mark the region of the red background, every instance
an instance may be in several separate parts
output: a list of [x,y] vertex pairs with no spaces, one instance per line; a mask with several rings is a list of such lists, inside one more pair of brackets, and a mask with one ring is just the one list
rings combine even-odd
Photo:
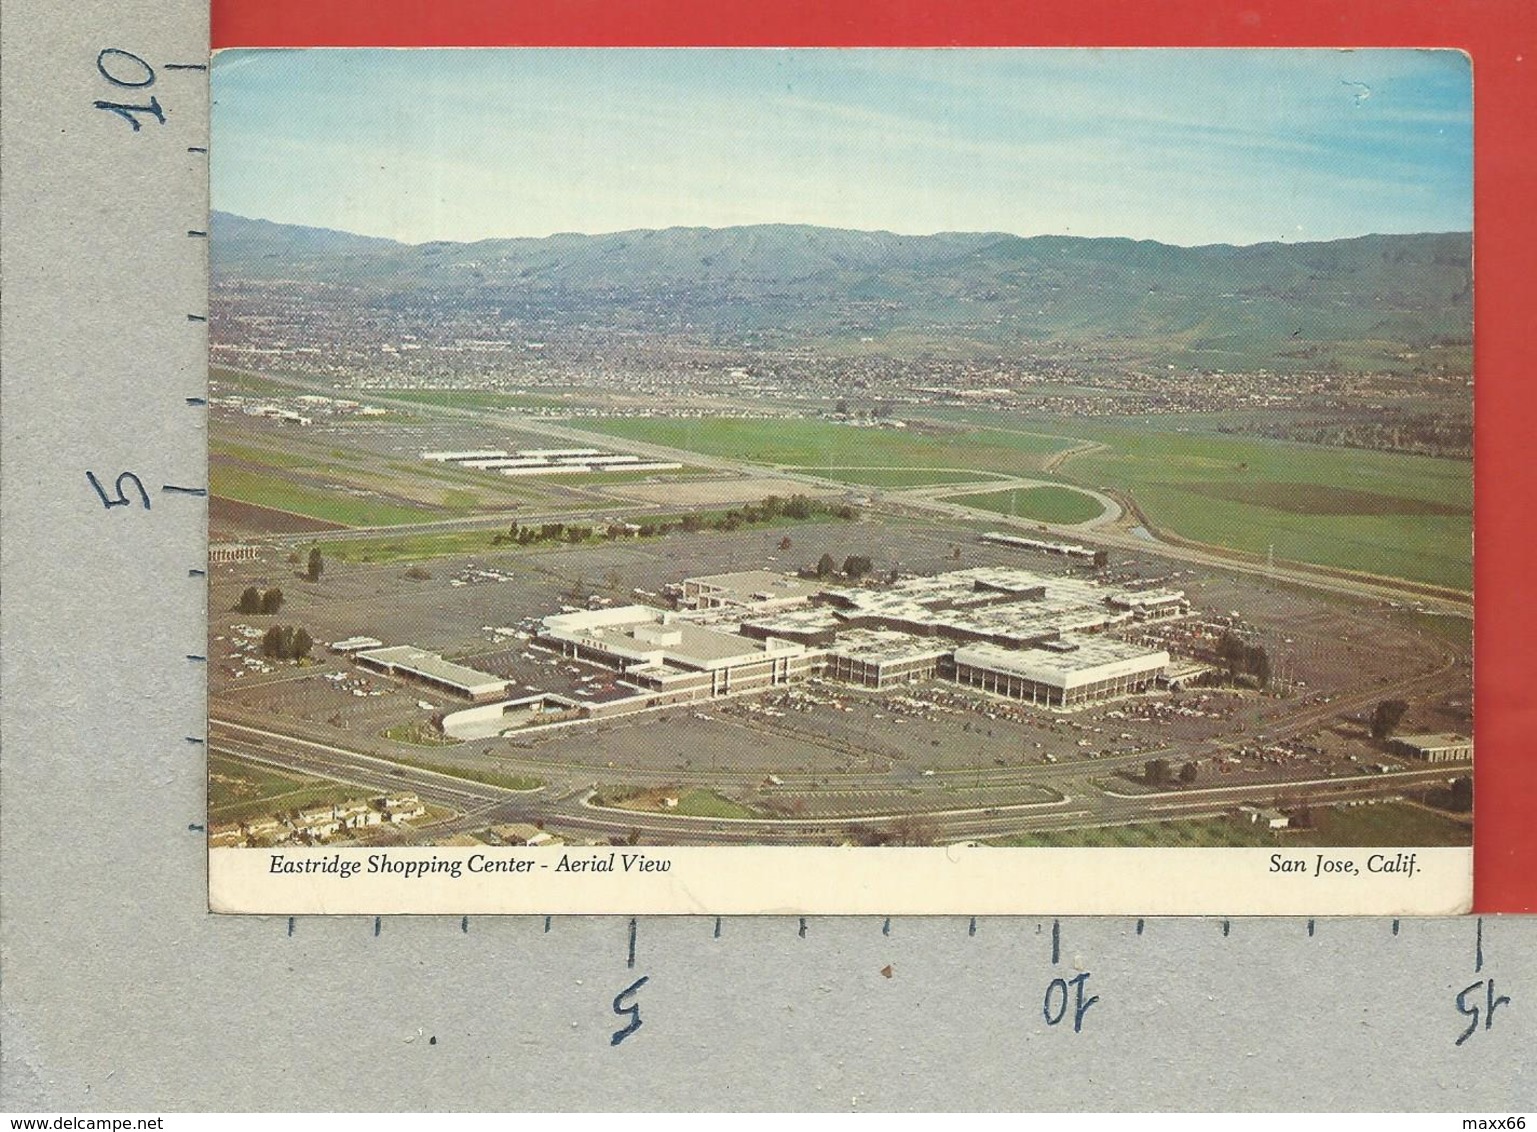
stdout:
[[1472,55],[1475,86],[1476,640],[1477,751],[1475,845],[1475,908],[1481,912],[1537,912],[1537,695],[1529,669],[1537,636],[1537,603],[1527,597],[1529,524],[1522,508],[1537,480],[1525,455],[1536,399],[1528,285],[1533,268],[1537,117],[1531,71],[1537,64],[1537,7],[1528,0],[1153,0],[1055,0],[1051,3],[982,0],[544,0],[212,0],[212,47],[261,46],[942,46],[1190,46],[1457,47]]

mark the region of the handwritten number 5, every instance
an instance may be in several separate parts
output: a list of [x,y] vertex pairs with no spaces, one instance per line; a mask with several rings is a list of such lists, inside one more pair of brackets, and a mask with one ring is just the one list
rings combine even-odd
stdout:
[[131,472],[121,473],[114,482],[115,497],[110,497],[93,472],[87,471],[86,475],[90,484],[99,496],[105,508],[109,509],[120,506],[130,506],[131,502],[127,495],[126,483],[131,483],[138,493],[144,509],[151,509],[150,497],[138,476]]
[[629,1021],[625,1027],[613,1033],[611,1037],[611,1046],[617,1046],[641,1027],[642,1023],[638,1004],[625,1005],[625,1000],[634,994],[641,987],[649,981],[649,976],[644,976],[637,980],[618,994],[614,999],[612,1005],[613,1013],[621,1017],[629,1017]]

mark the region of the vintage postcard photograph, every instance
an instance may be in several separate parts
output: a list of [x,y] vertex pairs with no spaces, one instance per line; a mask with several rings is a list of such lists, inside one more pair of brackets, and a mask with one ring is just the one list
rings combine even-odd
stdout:
[[476,50],[226,50],[213,59],[209,416],[209,884],[214,911],[284,913],[1440,913],[1466,910],[1472,887],[1473,327],[1471,70],[1465,54],[1431,50]]

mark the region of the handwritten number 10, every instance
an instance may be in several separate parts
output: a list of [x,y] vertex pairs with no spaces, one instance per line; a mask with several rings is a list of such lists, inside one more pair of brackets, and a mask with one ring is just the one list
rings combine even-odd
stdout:
[[[96,67],[101,77],[114,86],[132,89],[143,89],[152,86],[156,80],[154,68],[137,55],[120,49],[110,48],[101,51],[97,56]],[[165,124],[166,116],[156,97],[151,96],[147,103],[135,104],[99,99],[93,102],[94,108],[104,110],[118,115],[130,124],[135,133],[143,127],[138,115],[148,115],[160,124]]]

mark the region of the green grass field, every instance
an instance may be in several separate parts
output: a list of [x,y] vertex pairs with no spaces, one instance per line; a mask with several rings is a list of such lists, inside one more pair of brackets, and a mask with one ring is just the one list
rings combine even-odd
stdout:
[[863,428],[825,421],[779,420],[625,418],[572,421],[573,426],[603,434],[749,462],[793,467],[810,472],[871,466],[956,469],[968,467],[1011,474],[1037,469],[1045,458],[1071,443],[1057,436],[964,430],[942,436],[925,435],[915,430]]
[[455,764],[446,764],[396,757],[392,757],[391,761],[415,768],[432,771],[473,782],[495,786],[514,791],[529,792],[541,789],[546,783],[541,779],[511,774],[490,768],[472,767]]
[[653,789],[641,790],[621,788],[598,791],[597,804],[636,812],[661,813],[703,818],[749,818],[761,816],[753,809],[730,800],[713,791],[702,789],[692,789],[680,792],[677,796],[678,802],[675,808],[664,808],[659,801],[665,792]]
[[958,483],[967,483],[1000,478],[997,474],[954,469],[924,469],[869,467],[833,468],[800,467],[787,470],[816,476],[833,481],[863,486],[898,488],[937,486]]
[[997,841],[1005,846],[1113,848],[1140,847],[1406,847],[1429,846],[1464,846],[1470,844],[1470,826],[1452,818],[1406,803],[1386,803],[1368,806],[1314,809],[1315,829],[1272,831],[1246,821],[1220,817],[1030,833]]
[[366,790],[297,773],[289,773],[221,753],[212,753],[208,756],[209,778],[209,819],[216,822],[240,821],[309,806],[336,803],[366,796]]
[[493,540],[496,530],[480,530],[339,540],[324,543],[325,556],[344,562],[385,564],[400,562],[410,562],[444,556],[478,553],[511,549],[506,546],[493,546]]
[[1044,522],[1069,524],[1084,522],[1099,516],[1103,509],[1099,501],[1084,493],[1070,488],[1054,486],[1040,486],[1030,488],[1010,489],[993,492],[946,497],[946,501],[1011,516]]
[[438,747],[458,745],[462,741],[447,737],[424,722],[415,722],[389,727],[382,732],[383,737],[397,742],[426,747]]
[[846,473],[861,466],[895,467],[900,481],[910,486],[927,469],[975,468],[979,473],[1038,474],[1047,458],[1086,440],[1102,446],[1070,457],[1053,470],[1055,479],[1122,494],[1133,500],[1153,525],[1173,535],[1258,556],[1352,570],[1467,590],[1471,587],[1472,465],[1467,461],[1330,447],[1207,432],[1199,418],[1042,419],[974,413],[945,415],[952,433],[856,428],[824,421],[667,420],[650,418],[584,422],[592,431],[752,462],[775,464],[815,473]]
[[1173,425],[1161,421],[1155,431],[1138,424],[1116,426],[1063,421],[1058,424],[1107,447],[1068,459],[1057,470],[1062,479],[1128,494],[1154,525],[1186,538],[1285,561],[1299,561],[1464,589],[1471,588],[1472,464],[1466,461],[1317,446],[1273,440],[1172,431]]
[[444,517],[441,513],[382,500],[357,497],[294,483],[272,475],[215,465],[210,468],[210,492],[217,496],[290,512],[348,526],[383,526],[422,522]]

